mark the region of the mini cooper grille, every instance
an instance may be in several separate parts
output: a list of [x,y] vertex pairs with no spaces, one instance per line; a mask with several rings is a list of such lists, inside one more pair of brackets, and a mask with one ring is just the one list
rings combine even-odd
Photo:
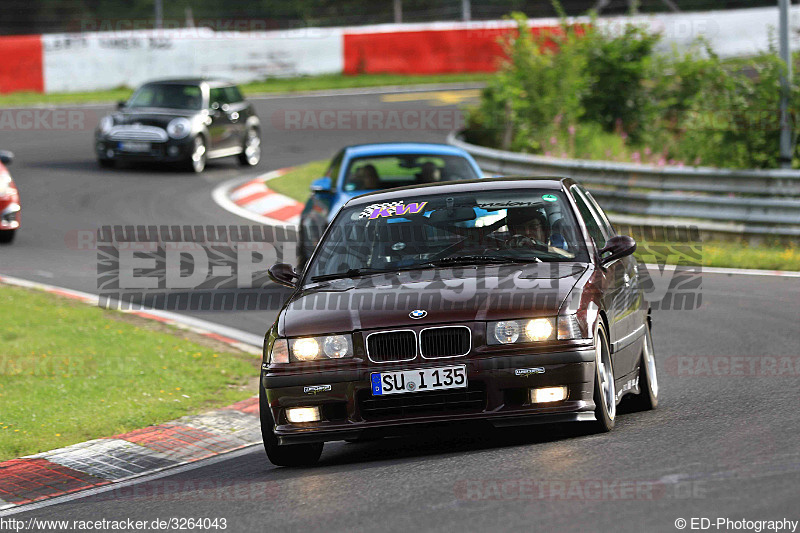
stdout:
[[378,333],[370,334],[367,339],[367,345],[368,355],[371,360],[377,362],[386,362],[408,360],[416,358],[416,337],[413,331],[394,331],[392,332]]
[[112,141],[138,141],[161,142],[166,142],[168,137],[166,131],[160,128],[149,126],[117,126],[112,128],[108,134],[108,139]]
[[423,330],[420,335],[421,343],[421,352],[423,357],[430,358],[450,357],[466,355],[470,349],[470,341],[471,331],[465,327],[445,327],[441,328],[432,328]]
[[423,416],[454,413],[473,413],[483,411],[486,407],[486,391],[485,384],[480,382],[471,383],[468,389],[393,395],[389,396],[372,396],[369,390],[362,390],[359,396],[359,405],[362,417],[366,420],[394,417]]

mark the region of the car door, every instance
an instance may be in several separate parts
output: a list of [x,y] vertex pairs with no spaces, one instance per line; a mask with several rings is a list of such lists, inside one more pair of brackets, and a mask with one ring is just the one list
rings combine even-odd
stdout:
[[210,90],[210,104],[209,115],[211,119],[211,123],[208,128],[210,136],[210,152],[216,152],[222,150],[234,148],[235,144],[235,127],[230,118],[228,112],[229,106],[226,95],[223,87],[212,87]]
[[225,94],[228,107],[224,109],[232,126],[233,144],[235,146],[243,147],[247,124],[247,120],[251,113],[251,109],[248,103],[244,99],[236,86],[228,86],[223,89]]
[[305,243],[309,250],[313,250],[327,226],[331,216],[331,212],[338,195],[338,180],[344,156],[344,151],[340,151],[332,160],[330,165],[325,174],[330,181],[330,187],[326,189],[316,189],[312,186],[311,195],[302,214],[302,221]]
[[[612,349],[612,359],[615,367],[614,372],[616,377],[622,377],[630,371],[630,361],[618,353],[614,353],[613,347],[628,335],[628,322],[626,318],[626,309],[624,301],[626,295],[625,286],[625,266],[622,261],[616,260],[606,265],[603,270],[604,279],[602,300],[609,322],[609,339]],[[569,189],[579,212],[598,251],[604,247],[606,241],[611,237],[603,226],[600,216],[591,205],[589,201],[576,184]]]

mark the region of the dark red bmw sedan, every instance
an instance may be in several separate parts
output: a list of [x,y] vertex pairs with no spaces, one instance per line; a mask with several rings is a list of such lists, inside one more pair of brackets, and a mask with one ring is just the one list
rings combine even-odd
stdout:
[[353,198],[339,211],[301,274],[285,263],[270,268],[272,280],[295,289],[266,336],[260,383],[261,426],[267,455],[275,465],[315,464],[325,441],[368,439],[422,430],[432,424],[479,420],[498,426],[579,421],[599,432],[613,429],[618,401],[629,393],[642,409],[655,408],[659,399],[649,311],[640,286],[634,239],[617,234],[589,192],[570,179],[500,178],[396,189]]

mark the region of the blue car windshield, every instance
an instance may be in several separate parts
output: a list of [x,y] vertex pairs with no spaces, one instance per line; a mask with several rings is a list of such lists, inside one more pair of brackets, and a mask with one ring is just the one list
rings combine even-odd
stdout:
[[506,189],[431,195],[424,194],[424,189],[407,191],[408,196],[393,202],[346,207],[338,214],[309,264],[307,280],[337,276],[358,275],[358,271],[391,271],[442,266],[453,264],[519,262],[588,262],[588,254],[581,232],[569,203],[559,189]]
[[402,154],[353,158],[350,162],[345,175],[343,186],[344,191],[370,191],[412,185],[481,178],[468,160],[462,156],[452,155]]

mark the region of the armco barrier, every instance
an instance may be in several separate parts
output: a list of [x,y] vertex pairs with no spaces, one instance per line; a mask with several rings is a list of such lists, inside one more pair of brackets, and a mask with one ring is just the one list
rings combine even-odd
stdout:
[[620,218],[629,224],[639,220],[647,225],[691,223],[700,229],[712,232],[751,235],[800,236],[800,170],[733,170],[702,167],[660,167],[612,162],[562,159],[510,152],[468,144],[451,133],[447,142],[470,152],[483,170],[500,175],[560,176],[573,178],[585,184],[610,212],[622,214]]

